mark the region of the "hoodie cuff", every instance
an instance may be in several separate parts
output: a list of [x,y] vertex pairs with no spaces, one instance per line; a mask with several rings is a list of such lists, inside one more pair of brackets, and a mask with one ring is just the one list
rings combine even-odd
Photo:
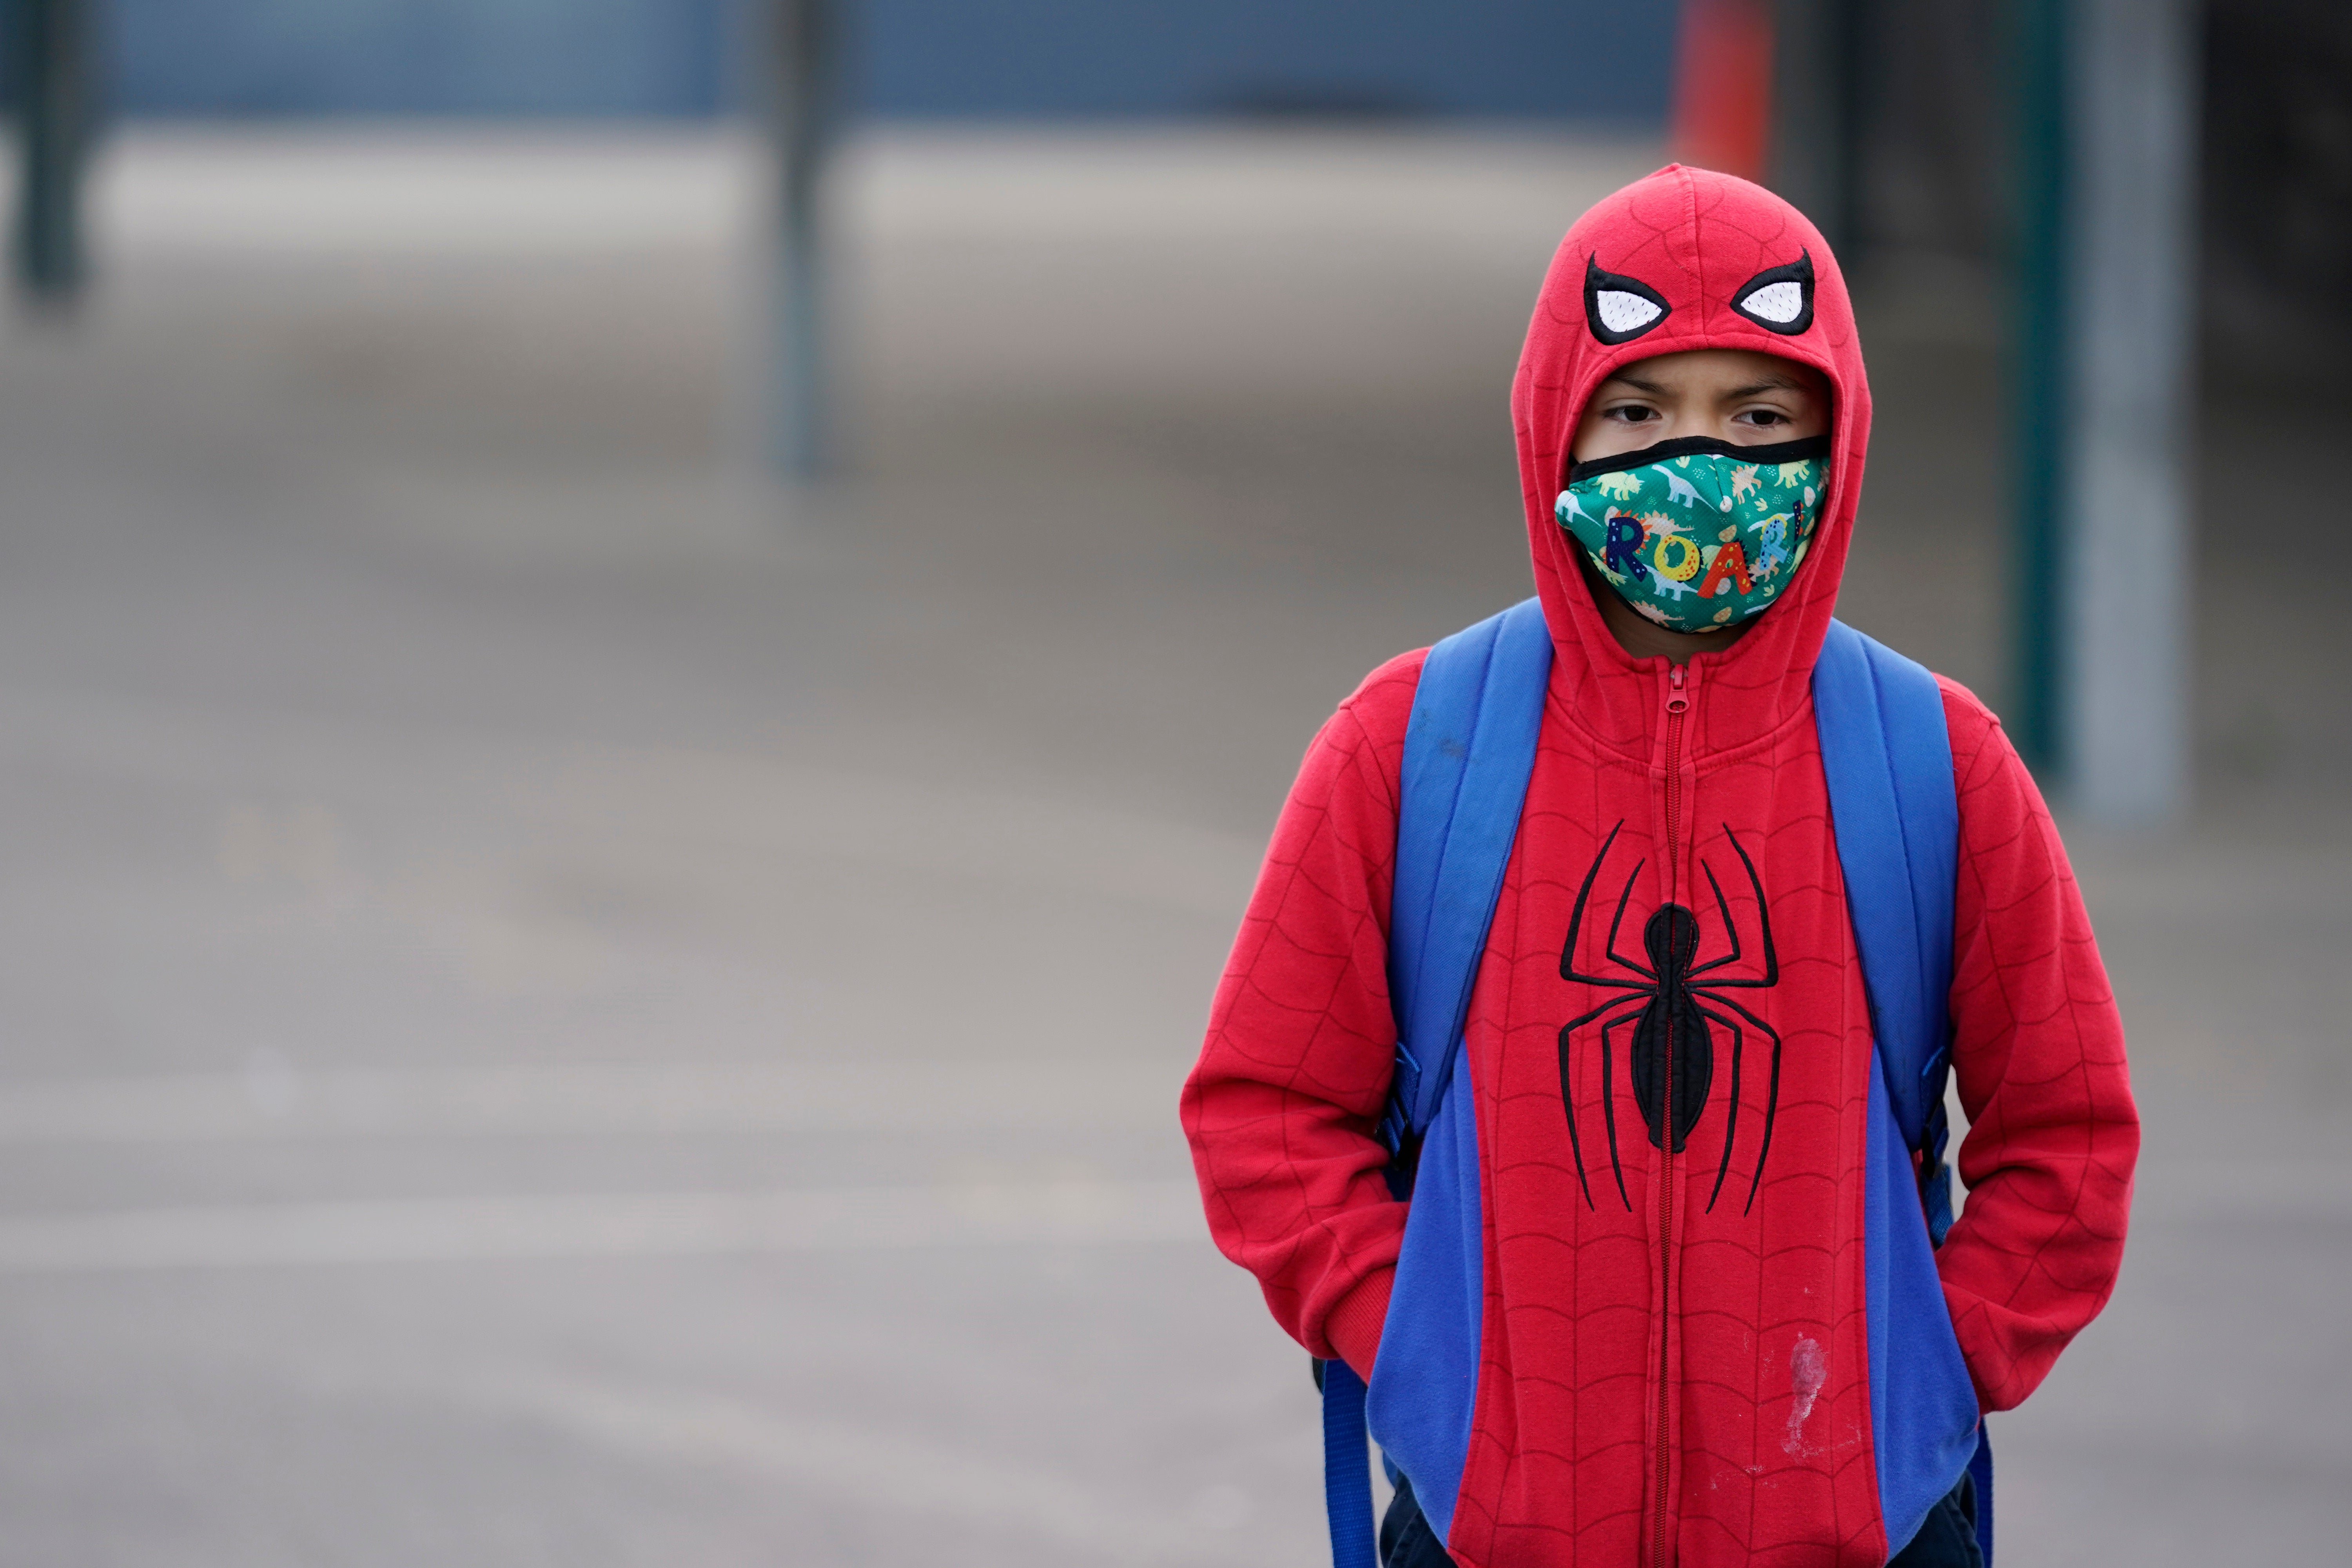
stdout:
[[1338,1355],[1368,1384],[1370,1380],[1393,1285],[1394,1268],[1383,1267],[1367,1277],[1337,1304],[1327,1317],[1324,1326],[1325,1337]]

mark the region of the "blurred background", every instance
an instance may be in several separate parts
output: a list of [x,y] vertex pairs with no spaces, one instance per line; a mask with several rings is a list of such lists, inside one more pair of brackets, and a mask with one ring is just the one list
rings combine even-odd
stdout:
[[6,0],[16,300],[0,343],[0,1564],[1308,1564],[1326,1560],[1307,1361],[1206,1240],[1173,1108],[1258,852],[1307,737],[1365,670],[1527,592],[1507,392],[1527,313],[1557,237],[1588,203],[1675,154],[1769,180],[1829,231],[1855,282],[1877,404],[1875,447],[1843,615],[1983,692],[2034,755],[2066,825],[2129,1024],[2149,1143],[2123,1286],[2031,1405],[1998,1420],[2003,1563],[2310,1563],[2352,1532],[2352,1160],[2346,1157],[2352,725],[2338,614],[2352,319],[2352,22],[2322,0],[1690,0],[1688,5],[1090,0]]

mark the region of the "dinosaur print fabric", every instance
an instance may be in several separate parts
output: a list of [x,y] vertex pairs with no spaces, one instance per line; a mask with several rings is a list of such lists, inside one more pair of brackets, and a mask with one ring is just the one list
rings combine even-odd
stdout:
[[1706,437],[1679,440],[1577,466],[1555,504],[1555,518],[1583,548],[1610,586],[1638,613],[1668,630],[1705,634],[1740,623],[1770,607],[1802,563],[1820,512],[1830,440],[1825,437],[1745,447]]

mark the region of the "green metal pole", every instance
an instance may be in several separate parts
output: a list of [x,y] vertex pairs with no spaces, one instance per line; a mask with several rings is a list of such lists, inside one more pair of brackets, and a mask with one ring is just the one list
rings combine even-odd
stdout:
[[2061,731],[2061,677],[2066,656],[2062,594],[2066,552],[2061,458],[2066,440],[2070,375],[2068,200],[2071,186],[2067,98],[2070,0],[2009,0],[2012,181],[2014,195],[2011,325],[2009,366],[2013,500],[2012,686],[2005,725],[2028,763],[2046,772],[2062,772],[2066,762]]
[[61,302],[76,294],[87,275],[80,221],[82,177],[91,118],[89,7],[86,0],[8,0],[14,67],[13,97],[21,139],[21,177],[13,249],[19,288],[37,301]]

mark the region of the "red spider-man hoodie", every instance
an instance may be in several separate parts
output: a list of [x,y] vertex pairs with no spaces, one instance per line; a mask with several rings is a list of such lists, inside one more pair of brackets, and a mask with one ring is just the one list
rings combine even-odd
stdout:
[[[1598,204],[1565,237],[1541,288],[1512,392],[1521,485],[1535,579],[1555,649],[1536,763],[1466,1025],[1483,1220],[1485,1303],[1470,1441],[1445,1543],[1465,1565],[1880,1564],[1889,1552],[1874,1479],[1861,1230],[1873,1043],[1809,694],[1856,518],[1872,406],[1851,308],[1835,260],[1815,228],[1784,201],[1734,177],[1670,166]],[[1373,1373],[1408,1209],[1385,1186],[1376,1138],[1397,1039],[1384,970],[1402,745],[1422,652],[1377,668],[1316,736],[1277,825],[1182,1102],[1210,1223],[1220,1248],[1255,1275],[1278,1321],[1312,1352]],[[2120,1259],[2137,1137],[2119,1020],[2068,861],[2036,787],[1992,715],[1965,689],[1942,682],[1961,820],[1950,1010],[1954,1071],[1970,1126],[1957,1160],[1969,1197],[1934,1265],[1981,1409],[2014,1406],[2108,1298]],[[1816,366],[1835,395],[1826,514],[1789,591],[1742,638],[1682,667],[1627,655],[1605,628],[1554,509],[1580,410],[1608,372],[1634,359],[1708,346],[1760,351]],[[1646,1136],[1618,1032],[1612,1079],[1595,1030],[1560,1031],[1617,994],[1563,977],[1562,952],[1579,889],[1607,847],[1595,903],[1614,903],[1628,875],[1626,931],[1670,901],[1698,912],[1701,957],[1746,948],[1724,974],[1757,979],[1760,891],[1778,952],[1777,982],[1728,993],[1781,1040],[1776,1090],[1761,1031],[1747,1029],[1745,1072],[1715,1071],[1709,1101],[1679,1152]],[[1810,267],[1809,321],[1742,314],[1763,273]],[[1602,275],[1648,289],[1664,311],[1630,338],[1650,309],[1588,311],[1588,286]],[[1588,917],[1574,967],[1613,973],[1598,917]]]

